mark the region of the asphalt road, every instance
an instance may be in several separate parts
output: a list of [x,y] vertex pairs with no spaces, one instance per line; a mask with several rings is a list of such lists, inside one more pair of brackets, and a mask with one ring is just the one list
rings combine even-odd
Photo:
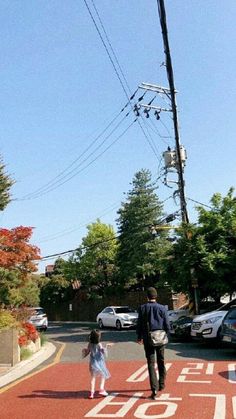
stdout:
[[[87,345],[89,332],[93,329],[97,327],[96,323],[75,322],[71,323],[53,322],[49,326],[46,336],[51,341],[58,344],[66,344],[61,358],[61,362],[88,362],[82,359],[82,349]],[[188,359],[201,360],[224,360],[226,361],[235,360],[236,353],[235,349],[223,347],[213,343],[211,344],[189,341],[179,341],[171,338],[166,348],[165,355],[166,361],[171,360],[184,360]],[[102,342],[113,342],[114,344],[109,351],[109,360],[119,360],[123,361],[136,360],[145,360],[143,347],[136,343],[136,335],[135,330],[125,330],[119,331],[111,329],[103,329],[102,334]]]
[[1,419],[77,419],[88,418],[159,419],[163,418],[186,419],[236,419],[236,373],[235,350],[192,342],[179,342],[171,340],[166,349],[166,366],[167,370],[166,389],[158,393],[157,400],[153,401],[149,399],[150,391],[147,367],[142,346],[136,343],[136,335],[134,330],[104,330],[102,334],[103,342],[112,342],[116,344],[110,348],[107,363],[111,376],[105,386],[110,395],[104,398],[96,392],[93,400],[88,399],[90,387],[90,377],[88,367],[88,359],[82,359],[82,348],[87,345],[88,334],[95,324],[75,323],[51,323],[46,334],[47,338],[57,346],[59,355],[56,363],[48,359],[48,365],[42,365],[38,370],[5,388],[0,395]]

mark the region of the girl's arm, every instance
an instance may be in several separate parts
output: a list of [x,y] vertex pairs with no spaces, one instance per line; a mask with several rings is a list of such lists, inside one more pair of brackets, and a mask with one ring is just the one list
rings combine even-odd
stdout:
[[90,345],[88,344],[87,348],[83,348],[82,351],[82,357],[85,358],[90,352]]
[[112,342],[106,344],[106,348],[111,347],[115,344],[114,343],[110,343]]
[[108,354],[108,347],[110,347],[114,345],[113,343],[108,343],[103,346],[100,342],[99,347],[99,348],[102,354],[103,353],[107,358]]

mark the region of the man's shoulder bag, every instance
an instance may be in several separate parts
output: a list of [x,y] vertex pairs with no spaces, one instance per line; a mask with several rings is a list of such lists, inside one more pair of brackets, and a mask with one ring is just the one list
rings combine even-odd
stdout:
[[149,342],[151,346],[162,346],[168,343],[168,337],[165,331],[163,330],[156,330],[154,331],[149,331]]
[[166,331],[161,329],[161,330],[150,331],[150,326],[148,317],[147,312],[147,306],[145,312],[146,317],[147,327],[149,342],[150,345],[156,347],[162,346],[168,343],[168,337]]

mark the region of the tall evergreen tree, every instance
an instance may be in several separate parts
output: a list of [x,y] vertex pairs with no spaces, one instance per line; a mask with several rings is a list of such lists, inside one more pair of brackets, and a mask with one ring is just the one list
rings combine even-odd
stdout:
[[140,287],[145,287],[151,281],[155,283],[158,279],[158,273],[160,269],[160,261],[168,245],[166,238],[166,232],[160,230],[157,237],[153,238],[151,227],[160,224],[163,217],[163,207],[158,197],[155,192],[155,187],[151,179],[151,174],[149,170],[142,169],[135,174],[132,183],[132,189],[128,192],[126,202],[123,202],[121,207],[118,212],[119,217],[117,221],[118,222],[119,242],[117,262],[121,284],[128,286],[136,284]]
[[0,157],[0,211],[3,211],[10,201],[10,189],[14,182],[5,172],[5,166]]

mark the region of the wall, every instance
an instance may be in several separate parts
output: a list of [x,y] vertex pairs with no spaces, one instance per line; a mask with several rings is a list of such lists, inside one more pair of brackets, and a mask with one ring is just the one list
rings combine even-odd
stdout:
[[0,364],[4,364],[13,366],[19,362],[20,360],[20,356],[18,344],[18,331],[14,329],[7,329],[9,330],[4,330],[0,331]]
[[[111,305],[128,305],[136,309],[137,309],[140,304],[146,302],[146,293],[142,291],[137,291],[127,292],[125,296],[111,296],[91,301],[87,299],[85,292],[78,289],[73,300],[68,302],[63,302],[59,304],[54,304],[50,303],[48,306],[44,305],[44,308],[50,321],[96,321],[97,314],[105,307]],[[178,302],[174,295],[174,300],[171,292],[167,287],[162,289],[158,290],[158,302],[169,307],[167,309],[174,309],[178,308]],[[182,297],[180,300],[180,306],[182,303]]]

